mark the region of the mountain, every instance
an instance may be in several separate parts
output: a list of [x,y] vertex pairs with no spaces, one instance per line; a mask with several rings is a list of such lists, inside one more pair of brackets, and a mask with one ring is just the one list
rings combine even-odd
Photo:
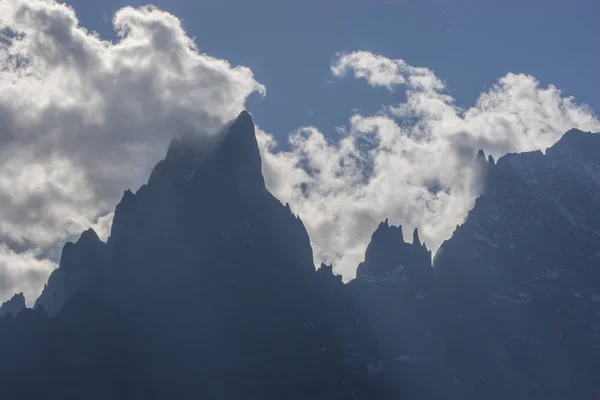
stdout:
[[148,374],[145,366],[147,353],[140,347],[134,325],[125,315],[96,297],[77,292],[54,318],[50,320],[42,306],[21,311],[16,318],[11,315],[0,318],[0,342],[2,346],[0,353],[0,386],[3,399],[17,400],[40,399],[56,400],[73,399],[153,399],[155,391],[153,377]]
[[26,308],[25,299],[23,293],[19,293],[14,295],[11,299],[3,303],[0,307],[0,318],[8,314],[12,314],[14,316],[18,315],[20,311]]
[[413,231],[412,243],[405,242],[402,226],[392,226],[385,220],[376,229],[366,250],[364,261],[358,266],[356,279],[347,284],[347,289],[351,294],[363,324],[374,334],[374,345],[371,351],[372,357],[376,356],[372,366],[381,370],[380,385],[385,388],[378,398],[389,399],[397,398],[420,399],[438,398],[442,392],[439,377],[435,376],[440,356],[438,345],[429,334],[427,322],[423,317],[431,315],[436,312],[435,304],[428,302],[429,295],[438,287],[438,279],[432,266],[431,251],[420,241],[417,228]]
[[[59,267],[52,274],[36,305],[44,307],[51,316],[58,315],[76,292],[94,295],[125,313],[134,322],[139,341],[153,356],[146,362],[153,376],[160,376],[160,385],[154,390],[158,397],[261,398],[268,395],[289,398],[341,398],[359,390],[360,379],[347,379],[344,355],[348,351],[360,352],[360,343],[369,342],[360,329],[349,329],[355,320],[341,280],[325,269],[315,271],[309,238],[301,220],[266,190],[261,170],[261,161],[252,120],[246,111],[209,141],[189,136],[172,140],[165,159],[156,165],[147,183],[136,192],[126,191],[116,210],[109,240],[104,244],[92,230],[84,232],[79,240],[64,247]],[[358,367],[356,375],[367,368],[365,364]],[[209,151],[202,148],[208,144],[214,147]]]
[[547,151],[505,155],[496,162],[481,150],[476,156],[484,190],[466,219],[436,253],[435,259],[415,229],[408,243],[401,227],[382,222],[373,234],[355,280],[345,285],[328,264],[315,270],[308,234],[300,218],[267,191],[261,172],[261,161],[251,116],[244,111],[214,136],[175,138],[145,184],[137,192],[126,191],[117,206],[109,239],[104,243],[93,230],[84,231],[78,241],[64,246],[59,267],[53,272],[33,309],[26,309],[21,295],[2,305],[0,320],[0,385],[4,399],[94,399],[163,399],[167,398],[274,399],[592,399],[600,390],[600,275],[600,135],[572,130]]
[[433,263],[440,277],[453,292],[454,307],[461,310],[463,325],[472,331],[463,335],[484,350],[482,359],[472,364],[481,371],[480,381],[502,380],[504,386],[498,392],[499,399],[503,392],[514,398],[541,399],[560,398],[575,399],[592,398],[599,393],[598,378],[600,371],[600,178],[600,135],[571,129],[544,154],[537,152],[506,155],[488,170],[485,192],[477,201],[466,221],[439,250]]
[[[476,155],[484,178],[484,191],[464,222],[439,249],[430,271],[425,251],[415,239],[411,245],[404,242],[401,228],[382,223],[373,236],[355,280],[348,285],[378,338],[388,366],[393,366],[404,376],[411,376],[423,398],[552,399],[593,399],[600,390],[600,235],[600,135],[571,130],[544,154],[539,152],[506,155],[495,162],[481,151]],[[419,270],[419,279],[410,279]]]

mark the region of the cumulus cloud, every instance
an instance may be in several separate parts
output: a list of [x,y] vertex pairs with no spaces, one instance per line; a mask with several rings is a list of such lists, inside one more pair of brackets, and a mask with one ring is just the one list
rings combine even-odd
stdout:
[[[23,292],[28,304],[31,305],[40,292],[40,290],[47,281],[49,274],[56,266],[55,262],[45,259],[40,259],[35,253],[28,251],[17,253],[4,245],[0,247],[0,299],[6,300],[10,298],[17,292]],[[14,290],[18,287],[18,291]]]
[[[163,155],[172,135],[210,134],[244,108],[247,97],[254,92],[264,93],[264,87],[256,81],[248,67],[232,67],[228,62],[201,53],[176,17],[153,7],[123,8],[114,15],[113,24],[118,36],[117,42],[105,41],[80,26],[72,7],[52,0],[2,0],[0,4],[0,178],[0,241],[10,247],[3,260],[16,257],[31,261],[33,270],[47,274],[49,270],[45,261],[36,261],[59,241],[94,225],[105,237],[110,223],[110,212],[125,189],[137,187],[146,180],[151,168]],[[0,264],[0,273],[10,285],[1,294],[17,291],[33,292],[29,287],[34,284],[40,290],[43,279],[29,280],[7,261]],[[25,266],[21,261],[13,265]]]
[[283,201],[290,203],[306,224],[315,253],[315,263],[330,262],[347,279],[352,278],[374,230],[380,221],[389,217],[391,223],[403,225],[406,237],[417,226],[420,230],[421,238],[435,251],[444,240],[450,237],[456,225],[462,223],[479,192],[478,175],[474,164],[476,151],[480,148],[497,157],[507,153],[539,149],[544,150],[558,140],[563,133],[573,127],[591,131],[600,131],[600,121],[586,106],[577,104],[572,97],[564,97],[555,86],[542,87],[533,76],[511,73],[503,77],[489,90],[483,93],[471,108],[464,110],[457,107],[442,82],[430,69],[412,66],[401,60],[394,60],[364,51],[339,54],[331,67],[332,74],[340,78],[350,74],[375,87],[394,88],[400,86],[406,90],[406,101],[388,106],[374,115],[352,114],[339,142],[331,142],[315,127],[300,128],[290,136],[291,151],[277,152],[275,138],[259,130],[259,140],[265,161],[263,170],[269,189]]

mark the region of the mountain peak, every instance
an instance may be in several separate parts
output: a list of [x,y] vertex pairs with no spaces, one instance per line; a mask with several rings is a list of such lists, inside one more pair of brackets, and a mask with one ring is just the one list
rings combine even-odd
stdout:
[[396,226],[388,224],[390,223],[387,217],[383,222],[381,222],[376,230],[372,236],[372,241],[381,239],[388,240],[392,240],[400,242],[404,242],[402,227],[401,225]]
[[26,308],[24,293],[19,293],[14,295],[11,299],[3,303],[0,307],[0,317],[5,316],[3,315],[12,314],[15,318],[19,313],[19,312]]
[[235,123],[241,125],[245,125],[246,127],[250,127],[253,129],[254,125],[253,120],[250,114],[247,110],[242,110],[239,114],[237,118],[235,119]]
[[586,158],[590,157],[595,158],[598,154],[598,148],[600,148],[600,134],[598,133],[587,132],[577,129],[570,129],[552,146],[546,150],[546,154],[551,156],[556,155],[565,155],[569,157],[575,157],[579,159],[583,156]]
[[256,139],[254,123],[250,115],[247,111],[242,111],[237,118],[228,124],[228,129],[223,141],[217,150],[218,155],[225,157],[231,157],[230,161],[252,163],[247,167],[261,167],[261,161],[258,147],[258,143]]
[[[171,141],[165,159],[157,164],[150,177],[149,184],[156,180],[170,180],[174,178],[173,174],[191,179],[195,176],[204,176],[216,173],[224,179],[246,186],[264,187],[264,181],[262,175],[261,159],[257,140],[255,134],[254,124],[250,115],[247,111],[242,111],[237,118],[225,124],[219,132],[208,135],[188,135],[181,137],[176,137]],[[225,174],[215,172],[220,171]]]
[[419,237],[419,235],[418,228],[415,228],[413,232],[413,245],[419,245],[420,247],[421,243]]
[[78,241],[78,242],[87,243],[96,243],[101,241],[99,237],[95,231],[91,228],[89,228],[89,229],[83,232],[80,237]]
[[357,276],[364,275],[374,277],[384,275],[391,272],[400,265],[409,269],[425,267],[431,267],[431,254],[429,250],[421,244],[418,234],[418,228],[413,231],[413,243],[408,243],[404,241],[402,226],[397,226],[389,225],[387,218],[384,222],[380,223],[378,227],[374,233],[365,253],[365,261],[359,265],[357,272]]

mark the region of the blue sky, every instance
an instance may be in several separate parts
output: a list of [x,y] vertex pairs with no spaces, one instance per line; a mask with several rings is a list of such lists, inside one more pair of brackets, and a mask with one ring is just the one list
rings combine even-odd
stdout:
[[[314,125],[329,135],[335,125],[345,124],[353,108],[369,113],[401,96],[403,92],[391,93],[384,89],[374,91],[358,81],[331,82],[329,66],[335,54],[342,51],[366,50],[392,58],[401,58],[412,65],[428,67],[444,80],[459,106],[469,107],[482,91],[508,72],[532,74],[545,86],[553,83],[566,94],[600,111],[600,25],[597,19],[600,14],[600,2],[593,0],[484,0],[334,0],[330,1],[314,0],[289,1],[267,0],[156,0],[153,4],[180,17],[188,34],[195,37],[201,51],[251,68],[259,81],[267,87],[267,95],[264,99],[254,96],[247,105],[259,124],[280,139],[299,126]],[[109,19],[118,8],[128,5],[137,6],[147,4],[140,1],[106,1],[70,0],[76,10],[82,24],[109,39],[113,34]]]

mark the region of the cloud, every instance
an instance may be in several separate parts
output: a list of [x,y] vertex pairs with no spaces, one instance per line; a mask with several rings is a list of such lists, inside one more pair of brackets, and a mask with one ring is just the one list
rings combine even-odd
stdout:
[[31,306],[46,282],[51,271],[58,266],[51,261],[46,259],[39,259],[36,254],[28,251],[17,253],[6,246],[0,246],[0,297],[3,301],[9,299],[17,292],[23,292],[29,306]]
[[415,87],[432,90],[441,90],[445,88],[440,80],[436,77],[432,71],[426,68],[412,66],[400,59],[390,59],[381,55],[377,55],[367,51],[357,51],[350,53],[338,53],[336,61],[331,66],[331,71],[334,76],[340,78],[346,76],[349,72],[353,73],[354,77],[364,79],[373,87],[385,87],[391,90],[394,86],[406,84]]
[[457,224],[462,223],[479,192],[479,177],[474,164],[476,151],[480,148],[496,157],[512,152],[547,149],[567,130],[574,127],[591,131],[600,131],[600,122],[588,108],[561,94],[555,86],[541,87],[536,79],[528,75],[510,73],[503,77],[489,90],[483,93],[471,108],[463,110],[457,107],[440,79],[430,69],[410,66],[404,60],[393,60],[364,51],[347,54],[339,54],[331,67],[332,74],[340,78],[350,73],[374,87],[393,89],[401,85],[407,91],[404,103],[387,106],[374,115],[352,114],[339,142],[331,142],[315,127],[300,128],[290,136],[291,151],[277,152],[277,144],[272,136],[259,130],[258,135],[264,162],[263,170],[268,187],[281,201],[289,202],[306,224],[315,253],[315,262],[333,262],[336,269],[348,279],[354,276],[357,264],[361,261],[372,233],[380,221],[389,217],[391,223],[403,225],[406,238],[415,226],[420,229],[421,238],[434,250],[450,236]]
[[[10,247],[3,253],[6,263],[19,257],[32,263],[29,270],[48,275],[48,263],[37,259],[48,254],[57,243],[94,225],[106,237],[111,219],[109,215],[125,189],[138,187],[146,180],[153,165],[162,157],[172,136],[189,133],[210,134],[244,108],[246,99],[253,92],[264,93],[264,87],[255,80],[249,68],[231,66],[228,62],[202,54],[183,29],[178,18],[153,7],[123,8],[115,14],[112,22],[118,35],[117,42],[103,41],[95,34],[80,26],[73,10],[68,5],[51,0],[3,0],[0,4],[0,180],[0,241]],[[32,285],[41,290],[43,279],[29,280],[13,266],[2,269],[6,282],[12,282],[0,294],[18,291],[34,292]],[[14,264],[25,267],[24,261]]]

